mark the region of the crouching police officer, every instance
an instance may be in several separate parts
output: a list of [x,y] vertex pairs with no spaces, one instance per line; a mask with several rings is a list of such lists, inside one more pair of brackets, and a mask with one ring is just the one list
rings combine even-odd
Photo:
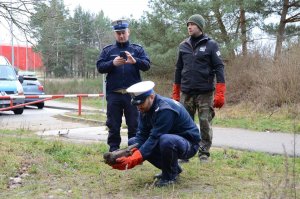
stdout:
[[177,101],[155,94],[153,88],[155,84],[151,81],[145,81],[133,85],[126,90],[132,95],[132,104],[136,105],[139,111],[140,111],[138,131],[136,137],[129,139],[129,146],[138,142],[138,147],[132,150],[133,154],[128,157],[122,157],[117,159],[117,164],[111,166],[114,167],[112,168],[121,170],[130,169],[141,163],[145,160],[147,160],[157,168],[161,169],[162,173],[155,176],[158,180],[154,185],[159,187],[166,186],[175,183],[179,175],[182,171],[178,163],[178,159],[187,159],[193,157],[198,151],[201,138],[199,130],[184,107]]
[[137,126],[138,113],[137,108],[130,103],[131,99],[130,95],[125,90],[130,86],[141,81],[140,71],[147,71],[150,67],[150,61],[142,46],[130,43],[129,38],[130,33],[128,20],[117,20],[112,22],[116,43],[103,48],[96,65],[99,72],[103,74],[107,74],[106,79],[106,89],[107,111],[107,119],[106,124],[109,130],[109,133],[107,142],[110,148],[110,152],[118,150],[121,142],[120,130],[123,113],[124,113],[128,130],[128,138],[134,137],[136,132]]

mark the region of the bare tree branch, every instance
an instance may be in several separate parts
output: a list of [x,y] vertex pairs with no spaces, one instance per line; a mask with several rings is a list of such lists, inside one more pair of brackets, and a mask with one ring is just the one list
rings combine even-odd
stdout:
[[18,31],[22,33],[21,37],[14,32],[12,32],[13,37],[19,40],[21,40],[25,38],[25,40],[32,44],[30,37],[32,33],[31,29],[29,25],[29,21],[30,17],[33,13],[34,9],[34,5],[42,1],[30,0],[7,0],[5,1],[0,1],[0,23],[5,24],[1,22],[7,21],[6,22],[7,24],[11,26],[12,25],[16,27]]
[[289,23],[298,22],[300,21],[300,13],[298,13],[290,17],[285,20],[285,23]]

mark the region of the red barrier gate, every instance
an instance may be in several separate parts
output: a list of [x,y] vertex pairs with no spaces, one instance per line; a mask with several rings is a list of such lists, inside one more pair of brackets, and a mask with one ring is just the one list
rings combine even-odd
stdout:
[[[9,96],[11,95],[4,96],[0,96],[0,100],[10,100],[10,106],[5,108],[0,108],[0,111],[6,111],[21,107],[28,105],[33,105],[31,104],[39,103],[44,101],[56,99],[60,98],[77,97],[78,99],[78,115],[81,115],[82,107],[82,97],[102,97],[105,95],[103,94],[69,94],[67,95],[37,95],[19,96]],[[13,99],[21,99],[23,98],[40,99],[42,100],[39,100],[22,104],[20,104],[13,106]]]

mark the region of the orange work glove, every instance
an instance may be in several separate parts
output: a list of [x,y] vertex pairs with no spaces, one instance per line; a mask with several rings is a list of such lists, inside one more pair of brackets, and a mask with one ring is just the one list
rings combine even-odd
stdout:
[[174,82],[173,86],[172,99],[177,100],[175,101],[180,101],[180,91],[181,87],[180,84],[175,84]]
[[215,94],[214,99],[214,107],[216,108],[220,108],[224,105],[225,99],[225,95],[224,97],[226,90],[226,88],[225,83],[217,83],[216,86]]
[[112,168],[120,170],[123,170],[130,169],[136,166],[137,165],[141,164],[143,162],[143,158],[141,153],[140,152],[137,148],[133,148],[132,150],[133,154],[131,156],[118,158],[116,161],[117,163],[113,165],[112,164]]

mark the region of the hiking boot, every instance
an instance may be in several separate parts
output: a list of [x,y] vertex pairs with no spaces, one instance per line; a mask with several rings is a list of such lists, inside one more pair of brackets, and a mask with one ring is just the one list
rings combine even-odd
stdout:
[[172,180],[159,179],[157,182],[156,181],[154,185],[157,187],[163,187],[172,185],[176,183],[176,178]]
[[161,179],[162,177],[162,173],[159,173],[154,175],[154,179]]
[[[162,173],[159,173],[154,175],[154,179],[161,179],[162,177]],[[178,170],[178,174],[175,178],[175,179],[179,177],[179,176],[182,172],[183,171],[181,167],[179,165]]]
[[199,154],[199,159],[201,163],[207,163],[209,161],[209,157],[205,154],[201,154],[200,156]]

